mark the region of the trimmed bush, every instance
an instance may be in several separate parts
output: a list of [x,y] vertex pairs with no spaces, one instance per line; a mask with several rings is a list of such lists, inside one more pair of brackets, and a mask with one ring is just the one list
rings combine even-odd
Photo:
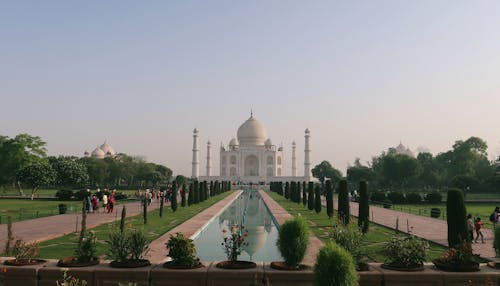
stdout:
[[175,181],[172,183],[172,187],[171,204],[171,208],[174,213],[177,209],[178,204],[177,203],[177,184]]
[[298,267],[300,263],[303,259],[306,251],[309,240],[309,230],[306,220],[299,216],[293,219],[285,221],[280,228],[279,233],[278,239],[276,244],[283,258],[286,265],[294,268]]
[[367,183],[366,181],[361,181],[359,184],[359,206],[358,225],[364,234],[368,231],[369,225],[369,205]]
[[465,241],[467,237],[466,214],[466,210],[464,202],[463,195],[462,191],[458,189],[449,189],[447,196],[447,213],[448,235],[448,247],[455,247]]
[[315,204],[315,211],[316,213],[320,213],[322,208],[321,201],[320,186],[318,185],[316,185],[315,190],[315,194],[314,198]]
[[200,199],[199,193],[200,195],[199,186],[200,185],[198,181],[194,181],[193,194],[193,204],[198,204],[199,202],[199,197]]
[[290,186],[289,182],[286,182],[285,185],[285,191],[284,195],[287,200],[290,198]]
[[184,182],[182,186],[181,197],[181,207],[185,207],[186,205],[186,185]]
[[301,188],[301,184],[302,183],[298,182],[296,184],[296,201],[299,205],[301,202],[301,193],[302,195]]
[[387,198],[385,192],[379,191],[374,191],[376,192],[372,192],[370,197],[370,201],[374,202],[378,202],[379,203],[384,202]]
[[338,208],[338,215],[343,224],[346,225],[349,223],[350,217],[350,213],[349,196],[347,186],[347,181],[344,179],[339,182]]
[[67,201],[72,199],[74,194],[72,190],[62,189],[63,190],[58,190],[55,195],[55,196],[58,200]]
[[436,203],[440,203],[442,200],[442,196],[439,192],[435,191],[433,191],[425,196],[425,200],[427,203],[431,203],[435,204]]
[[314,208],[314,192],[313,188],[314,188],[313,182],[309,182],[308,189],[308,208],[309,210],[313,210]]
[[420,194],[413,192],[406,194],[406,201],[410,204],[420,204],[422,202],[422,198]]
[[390,201],[394,204],[402,204],[406,203],[406,199],[403,193],[399,191],[392,191],[394,192],[390,192],[387,196]]
[[187,199],[188,206],[191,206],[193,204],[194,198],[194,188],[192,182],[189,186],[188,201]]
[[189,267],[193,267],[199,264],[199,259],[196,255],[196,249],[194,244],[192,240],[186,237],[181,233],[176,233],[175,236],[171,235],[169,240],[166,244],[167,249],[168,247],[169,252],[168,256],[172,258],[171,264],[180,266]]
[[332,217],[334,212],[333,207],[333,191],[332,184],[331,180],[327,180],[325,186],[326,204],[326,208],[328,217],[330,218]]
[[332,242],[329,242],[321,248],[318,254],[316,262],[314,266],[314,286],[354,286],[358,285],[358,277],[353,259],[349,252]]
[[303,182],[302,193],[302,202],[304,207],[306,206],[308,201],[307,196],[307,189],[306,184],[307,183]]

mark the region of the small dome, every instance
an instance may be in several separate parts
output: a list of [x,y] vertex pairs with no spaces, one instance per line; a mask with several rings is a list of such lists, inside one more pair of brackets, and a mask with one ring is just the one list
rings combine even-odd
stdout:
[[196,127],[193,131],[193,133],[198,134],[199,132],[197,128]]
[[308,134],[310,133],[310,130],[307,128],[306,127],[305,133]]
[[100,147],[100,148],[104,153],[104,154],[108,156],[112,156],[116,155],[116,153],[112,147],[105,141]]
[[239,145],[238,141],[234,138],[232,138],[229,143],[229,146],[237,146]]
[[262,146],[267,137],[266,131],[263,125],[252,116],[247,120],[238,128],[237,135],[238,140],[242,146]]
[[91,154],[91,156],[95,158],[102,159],[105,157],[105,152],[101,149],[99,147],[95,147],[97,148],[93,150]]
[[265,146],[267,147],[271,147],[272,146],[272,142],[271,139],[268,138],[265,142]]

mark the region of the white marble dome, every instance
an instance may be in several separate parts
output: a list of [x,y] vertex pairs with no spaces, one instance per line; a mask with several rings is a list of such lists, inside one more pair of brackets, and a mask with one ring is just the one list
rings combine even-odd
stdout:
[[267,139],[265,142],[265,146],[267,147],[271,147],[272,146],[272,142],[271,139]]
[[116,153],[114,149],[105,141],[99,148],[103,151],[105,155],[109,156],[113,156],[117,154]]
[[239,145],[238,141],[234,138],[232,138],[229,143],[229,146],[237,146]]
[[237,135],[238,140],[241,146],[263,146],[267,137],[266,131],[263,125],[257,120],[252,116],[247,120],[238,128]]
[[104,158],[106,154],[103,150],[98,147],[95,147],[97,148],[93,150],[91,154],[91,156],[95,158],[102,159]]

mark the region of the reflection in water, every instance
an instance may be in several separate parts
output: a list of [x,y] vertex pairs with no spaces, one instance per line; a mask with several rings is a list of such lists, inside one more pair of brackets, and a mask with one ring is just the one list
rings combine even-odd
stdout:
[[195,241],[199,256],[202,261],[221,260],[227,259],[221,247],[214,246],[215,241],[220,241],[219,246],[222,241],[222,230],[236,224],[245,226],[249,235],[244,240],[248,243],[243,248],[244,251],[239,258],[241,260],[271,261],[280,260],[281,257],[275,245],[277,237],[277,230],[267,209],[258,192],[253,190],[245,190],[240,197],[233,202],[219,217],[215,222],[210,224]]

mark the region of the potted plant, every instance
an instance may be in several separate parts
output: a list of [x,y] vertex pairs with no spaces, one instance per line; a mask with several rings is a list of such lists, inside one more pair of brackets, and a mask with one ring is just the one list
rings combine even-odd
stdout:
[[369,271],[369,266],[365,258],[361,255],[360,248],[361,243],[363,238],[363,234],[361,230],[357,225],[353,224],[344,225],[341,221],[334,223],[329,233],[329,237],[337,244],[347,250],[352,255],[355,262],[357,271]]
[[221,244],[223,249],[227,256],[228,261],[223,261],[216,264],[216,267],[220,268],[229,269],[239,269],[256,268],[256,263],[249,261],[241,261],[237,259],[241,253],[244,246],[248,245],[244,238],[248,237],[248,232],[244,226],[240,226],[237,224],[232,226],[229,230],[223,229],[223,234],[224,236],[223,241]]
[[148,252],[148,241],[144,234],[138,230],[134,230],[132,231],[115,231],[110,234],[109,238],[106,242],[109,246],[107,255],[112,261],[110,264],[111,267],[122,268],[131,268],[142,267],[151,265],[150,261],[142,258]]
[[358,286],[358,277],[352,256],[343,248],[333,242],[329,242],[320,249],[314,267],[314,286],[334,286],[338,285],[349,286]]
[[175,236],[171,235],[169,241],[165,244],[169,251],[168,255],[172,260],[167,262],[162,265],[166,268],[183,269],[199,268],[204,266],[196,255],[196,249],[194,244],[192,240],[186,237],[181,233],[176,233]]
[[306,252],[309,240],[309,229],[306,221],[300,216],[293,219],[285,221],[280,228],[278,238],[276,244],[285,262],[277,261],[271,262],[271,267],[280,270],[299,270],[306,269],[307,266],[300,264],[304,257]]
[[479,259],[478,255],[474,255],[472,251],[472,247],[470,243],[464,241],[455,247],[449,248],[443,255],[441,258],[435,259],[432,261],[437,268],[444,271],[457,272],[470,272],[479,271]]
[[99,260],[97,256],[96,241],[95,231],[84,232],[84,235],[80,239],[76,249],[75,250],[74,256],[70,256],[62,259],[58,261],[57,266],[62,267],[80,267],[91,266],[99,264]]
[[45,260],[35,259],[39,252],[39,246],[38,242],[27,243],[20,239],[17,239],[12,249],[12,253],[15,257],[14,259],[6,260],[4,264],[12,266],[18,266],[33,265],[40,264],[45,262]]
[[385,249],[388,254],[387,256],[387,260],[382,266],[383,268],[401,271],[420,271],[424,270],[423,264],[428,253],[429,245],[427,241],[420,239],[415,236],[408,236],[396,235],[389,240],[385,245]]

